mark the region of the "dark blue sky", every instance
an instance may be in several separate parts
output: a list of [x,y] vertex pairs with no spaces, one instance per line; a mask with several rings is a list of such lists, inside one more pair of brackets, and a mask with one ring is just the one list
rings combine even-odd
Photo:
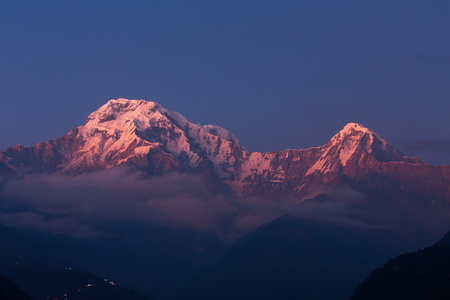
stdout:
[[375,131],[406,154],[420,157],[432,164],[450,163],[450,1],[141,1],[4,1],[0,2],[0,150],[19,143],[27,146],[61,136],[76,126],[83,125],[88,114],[112,98],[146,99],[159,102],[167,109],[180,112],[195,123],[220,125],[235,133],[249,151],[267,151],[318,146],[326,142],[348,122],[360,122]]

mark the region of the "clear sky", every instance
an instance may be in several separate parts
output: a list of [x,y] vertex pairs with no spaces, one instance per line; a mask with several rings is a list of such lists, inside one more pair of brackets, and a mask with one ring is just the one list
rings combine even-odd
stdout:
[[19,143],[28,146],[61,136],[76,126],[83,125],[88,114],[110,99],[123,98],[152,100],[173,111],[178,111],[195,123],[220,125],[236,134],[247,149],[253,151],[272,151],[290,148],[304,148],[323,145],[348,122],[360,122],[375,131],[405,154],[421,157],[431,164],[450,164],[450,1],[269,1],[265,0],[241,1],[113,1],[60,1],[0,1],[0,150]]

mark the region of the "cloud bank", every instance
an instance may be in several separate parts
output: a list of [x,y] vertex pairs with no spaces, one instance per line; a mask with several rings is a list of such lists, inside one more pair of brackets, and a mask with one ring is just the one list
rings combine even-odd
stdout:
[[[10,227],[29,228],[81,238],[93,238],[103,235],[116,234],[104,225],[113,222],[121,222],[174,227],[186,227],[196,230],[214,232],[221,236],[232,238],[245,233],[264,223],[286,214],[304,217],[336,220],[346,212],[348,203],[342,200],[327,204],[303,204],[287,201],[279,202],[258,198],[237,199],[223,195],[213,195],[207,190],[201,177],[185,174],[174,173],[163,176],[148,178],[142,173],[124,168],[114,168],[103,172],[84,174],[71,178],[53,174],[30,176],[8,182],[4,185],[0,195],[0,222]],[[362,196],[353,191],[344,191],[338,198],[350,199]]]
[[[0,223],[10,227],[30,229],[80,238],[92,238],[117,235],[122,225],[131,224],[142,226],[162,226],[174,228],[189,228],[195,230],[214,233],[223,239],[229,241],[283,215],[288,215],[330,223],[367,228],[385,226],[382,222],[371,222],[375,220],[389,220],[385,224],[396,223],[396,217],[382,215],[363,208],[367,197],[350,188],[332,189],[332,194],[327,201],[308,200],[304,201],[284,200],[277,201],[254,197],[239,199],[224,195],[214,195],[208,191],[201,177],[187,174],[173,173],[167,175],[149,178],[139,171],[131,171],[125,168],[114,168],[103,172],[84,174],[71,178],[60,175],[31,175],[5,183],[0,193]],[[319,194],[330,193],[329,189],[316,192]]]

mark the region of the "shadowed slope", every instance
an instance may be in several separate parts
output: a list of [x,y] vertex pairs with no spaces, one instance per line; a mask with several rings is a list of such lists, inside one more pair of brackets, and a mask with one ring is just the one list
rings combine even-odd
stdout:
[[413,253],[407,253],[390,260],[381,268],[374,270],[366,280],[359,285],[350,300],[369,300],[373,299],[398,300],[420,300],[424,299],[435,300],[443,300],[450,299],[450,232],[445,235],[443,239],[434,245],[423,249]]
[[391,255],[408,248],[406,241],[388,230],[322,223],[288,217],[283,217],[265,225],[237,241],[231,250],[218,264],[193,280],[182,299],[324,299],[348,299],[356,283],[361,280],[370,269]]

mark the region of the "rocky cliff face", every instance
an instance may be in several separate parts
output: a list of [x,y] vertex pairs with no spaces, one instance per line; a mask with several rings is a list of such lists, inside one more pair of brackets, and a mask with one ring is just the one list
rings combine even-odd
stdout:
[[356,190],[365,193],[380,191],[406,197],[426,198],[431,201],[446,202],[450,199],[450,166],[431,166],[416,158],[408,158],[391,146],[377,134],[359,124],[349,123],[324,146],[302,150],[289,150],[265,153],[246,151],[235,136],[225,129],[214,125],[201,126],[188,121],[179,113],[167,111],[158,103],[141,100],[113,99],[88,116],[86,124],[72,130],[65,136],[29,147],[15,146],[4,151],[0,157],[0,171],[6,177],[14,173],[59,173],[69,176],[76,176],[83,173],[103,170],[122,165],[142,170],[151,176],[175,171],[202,174],[211,189],[230,192],[239,196],[261,196],[275,198],[281,197],[302,200],[311,196],[314,190],[350,186]]

